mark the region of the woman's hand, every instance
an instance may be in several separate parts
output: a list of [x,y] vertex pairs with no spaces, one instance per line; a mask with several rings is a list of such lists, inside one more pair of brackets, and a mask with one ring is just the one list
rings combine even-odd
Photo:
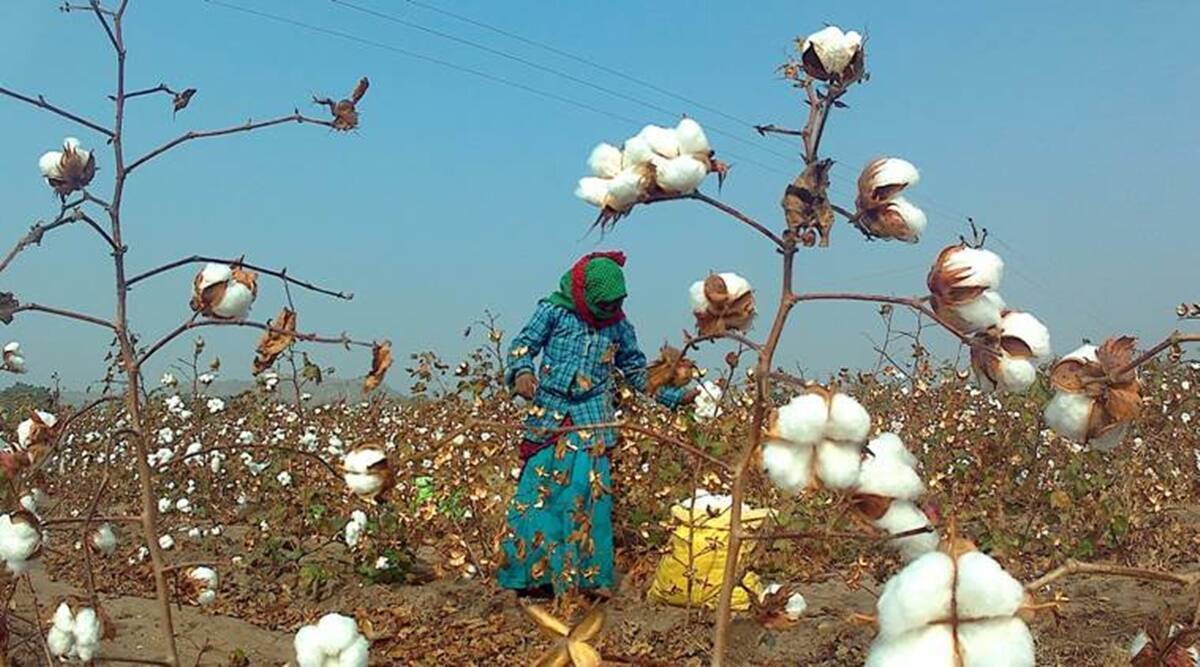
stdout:
[[538,384],[536,377],[531,373],[525,372],[518,375],[514,381],[514,390],[516,394],[528,400],[532,400],[535,396]]

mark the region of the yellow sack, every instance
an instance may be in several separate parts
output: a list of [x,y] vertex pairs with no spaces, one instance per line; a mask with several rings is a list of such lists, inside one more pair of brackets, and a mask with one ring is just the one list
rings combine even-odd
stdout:
[[[730,516],[729,508],[712,517],[702,506],[692,512],[689,498],[686,505],[682,503],[672,506],[671,513],[677,524],[670,538],[669,549],[660,562],[647,595],[651,599],[677,606],[689,606],[689,590],[691,606],[715,608],[718,600],[727,559]],[[734,588],[731,607],[739,612],[750,608],[746,588],[761,596],[762,584],[755,573],[747,573],[744,579],[745,587]],[[741,518],[744,529],[757,527],[771,512],[767,509],[750,509],[744,507]],[[689,587],[689,543],[691,547],[692,572]]]

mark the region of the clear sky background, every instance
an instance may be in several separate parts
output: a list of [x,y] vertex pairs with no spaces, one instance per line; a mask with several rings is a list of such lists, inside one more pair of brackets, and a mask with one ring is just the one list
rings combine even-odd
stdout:
[[[830,124],[823,149],[837,160],[833,193],[851,207],[853,179],[866,159],[883,154],[904,156],[923,172],[912,198],[928,210],[930,229],[920,245],[866,242],[843,223],[829,248],[800,254],[797,288],[920,294],[928,264],[971,215],[994,232],[989,245],[1009,262],[1003,293],[1011,305],[1034,312],[1049,325],[1057,352],[1121,331],[1156,339],[1171,328],[1175,303],[1200,298],[1196,217],[1200,44],[1194,38],[1200,4],[1188,1],[1061,3],[703,2],[699,3],[422,1],[583,57],[700,103],[702,107],[404,0],[352,0],[357,4],[567,73],[586,84],[324,0],[228,1],[365,40],[354,41],[196,0],[132,0],[126,23],[130,86],[198,87],[192,105],[173,120],[166,96],[131,101],[126,149],[137,155],[189,129],[215,128],[301,109],[316,114],[311,94],[343,96],[362,74],[371,77],[359,131],[347,135],[291,125],[183,146],[131,177],[124,210],[133,271],[194,253],[246,257],[357,294],[350,304],[298,293],[301,330],[391,339],[401,354],[433,347],[453,359],[466,348],[461,330],[487,307],[514,331],[577,255],[595,249],[622,248],[630,255],[628,310],[648,351],[690,325],[686,287],[711,270],[735,270],[752,279],[765,306],[775,301],[778,259],[758,236],[699,203],[681,202],[640,208],[607,237],[584,236],[595,212],[571,194],[592,145],[603,140],[618,143],[647,123],[670,124],[685,112],[705,124],[716,150],[735,165],[720,197],[774,227],[782,226],[779,196],[800,165],[793,143],[758,137],[743,121],[799,126],[805,113],[799,95],[776,77],[795,37],[833,23],[868,33],[869,83],[854,88]],[[0,85],[36,95],[108,124],[113,58],[94,17],[59,13],[57,0],[11,0],[0,4]],[[0,96],[0,223],[6,251],[34,220],[55,214],[57,201],[38,177],[37,158],[70,134],[103,149],[96,135],[16,101]],[[94,235],[81,227],[56,231],[0,275],[0,288],[28,301],[112,314],[111,261]],[[883,333],[870,304],[811,304],[797,310],[781,358],[817,373],[874,362],[867,335]],[[0,336],[22,341],[35,383],[57,370],[74,387],[102,375],[105,334],[86,325],[26,312]],[[147,340],[187,318],[191,270],[180,270],[132,292],[135,329]],[[203,334],[231,377],[247,376],[256,331],[212,328]],[[401,54],[402,49],[450,62],[602,110],[608,115]],[[362,374],[370,356],[323,349],[316,354],[346,376]],[[266,280],[254,312],[261,320],[274,315],[284,298],[276,282]],[[98,193],[110,187],[111,153],[100,151]],[[935,350],[953,352],[949,337],[934,333]],[[183,338],[161,361],[187,352]]]

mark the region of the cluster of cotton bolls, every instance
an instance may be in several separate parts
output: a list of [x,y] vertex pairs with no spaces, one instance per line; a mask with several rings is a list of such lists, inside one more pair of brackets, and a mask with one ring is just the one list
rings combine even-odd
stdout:
[[49,151],[43,154],[39,160],[39,170],[49,186],[61,197],[65,197],[73,192],[83,189],[93,180],[96,170],[95,159],[92,152],[82,148],[79,140],[73,137],[64,139],[62,151]]
[[3,353],[2,362],[0,362],[0,369],[16,374],[21,374],[26,372],[26,366],[24,357],[21,351],[19,342],[14,341],[6,344],[3,348]]
[[257,274],[242,267],[213,263],[209,263],[196,275],[193,284],[193,295],[190,303],[192,310],[214,319],[231,320],[245,319],[257,295]]
[[9,571],[14,574],[20,574],[28,570],[28,561],[37,557],[42,545],[43,538],[37,518],[29,512],[22,511],[0,515],[0,559],[4,560]]
[[334,613],[323,616],[316,624],[303,626],[295,635],[294,646],[298,667],[366,667],[368,663],[369,649],[369,641],[359,632],[355,619]]
[[103,633],[102,620],[92,607],[82,607],[75,612],[66,601],[58,606],[53,616],[52,625],[47,633],[46,642],[51,654],[56,657],[66,661],[90,662],[96,656]]
[[594,175],[579,180],[575,195],[606,212],[623,213],[652,194],[682,195],[694,192],[709,173],[725,174],[726,166],[716,159],[702,127],[695,120],[684,117],[674,129],[648,124],[636,135],[628,139],[621,148],[605,143],[595,146],[587,162]]
[[917,558],[886,582],[877,601],[878,634],[866,661],[867,667],[894,667],[900,665],[921,665],[929,667],[1022,667],[1035,665],[1033,637],[1021,616],[1029,612],[1025,588],[995,561],[964,540],[951,540],[940,549]]
[[748,331],[756,314],[756,307],[753,290],[748,280],[734,272],[712,273],[706,279],[694,282],[689,290],[689,299],[699,335],[717,335],[730,331]]
[[919,181],[919,174],[914,165],[900,158],[885,157],[871,161],[864,167],[858,179],[856,204],[859,224],[875,237],[916,243],[927,226],[927,218],[923,211],[899,194]]
[[384,448],[378,445],[364,445],[347,453],[342,464],[344,481],[353,494],[373,505],[395,485],[395,477]]
[[784,491],[795,493],[820,484],[828,488],[839,490],[851,489],[858,481],[863,446],[870,430],[871,420],[865,408],[850,396],[814,384],[775,412],[762,452],[762,464],[771,481]]
[[937,548],[939,539],[924,511],[916,503],[926,488],[916,470],[917,460],[894,433],[882,433],[867,444],[869,453],[862,462],[852,498],[852,502],[857,511],[876,527],[893,535],[905,534],[925,528],[926,532],[910,534],[892,540],[890,544],[898,549],[903,559],[907,561]]
[[1045,422],[1058,434],[1096,450],[1109,451],[1119,445],[1132,421],[1141,411],[1141,389],[1135,369],[1127,369],[1133,353],[1134,338],[1123,337],[1106,340],[1101,346],[1084,345],[1061,359],[1051,368],[1050,377],[1055,393],[1044,409]]
[[944,248],[936,259],[927,279],[933,310],[962,333],[974,335],[971,359],[976,379],[984,389],[993,391],[1024,392],[1036,381],[1037,364],[1048,359],[1051,353],[1050,336],[1044,324],[1031,314],[1008,309],[998,290],[1003,273],[1003,260],[993,252],[961,243]]

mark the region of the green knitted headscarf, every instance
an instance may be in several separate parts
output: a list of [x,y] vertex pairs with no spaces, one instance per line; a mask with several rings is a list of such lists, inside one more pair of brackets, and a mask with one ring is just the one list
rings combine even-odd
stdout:
[[[582,258],[562,276],[558,290],[547,297],[547,302],[572,310],[591,326],[598,328],[609,326],[622,320],[625,316],[619,306],[611,307],[612,303],[617,302],[627,295],[623,269],[625,254],[618,252],[594,253]],[[611,304],[607,310],[604,304]]]

